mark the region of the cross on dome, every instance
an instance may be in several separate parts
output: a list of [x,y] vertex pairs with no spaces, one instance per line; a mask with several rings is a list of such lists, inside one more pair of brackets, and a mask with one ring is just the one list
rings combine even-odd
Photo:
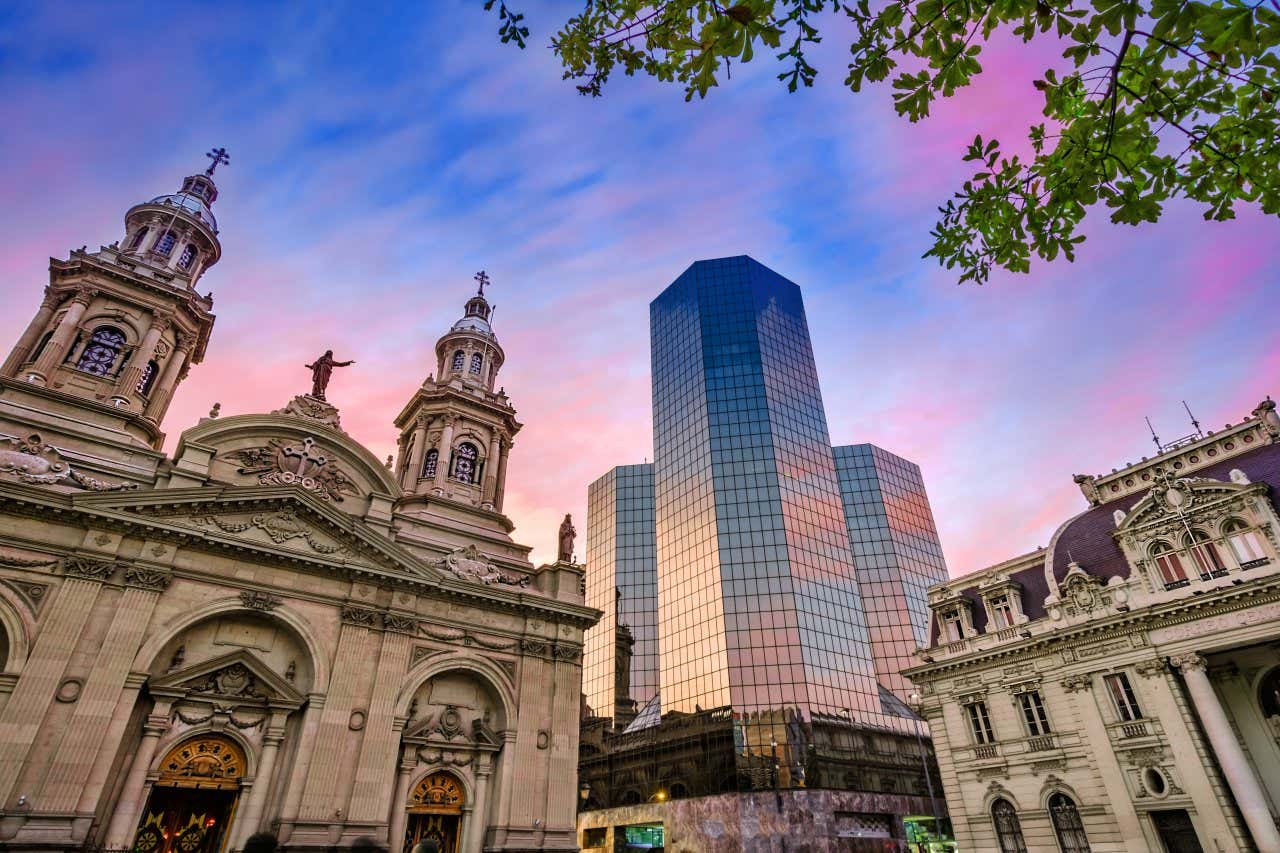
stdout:
[[228,153],[224,147],[218,147],[208,152],[206,156],[213,161],[204,174],[209,176],[213,175],[218,165],[228,165],[230,161]]
[[484,270],[481,270],[472,277],[479,283],[479,288],[478,295],[482,297],[484,296],[484,287],[490,284],[490,278]]

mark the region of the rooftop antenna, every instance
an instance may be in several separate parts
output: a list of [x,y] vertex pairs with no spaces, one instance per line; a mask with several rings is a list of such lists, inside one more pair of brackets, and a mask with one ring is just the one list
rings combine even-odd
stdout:
[[1151,433],[1152,439],[1157,448],[1158,452],[1162,450],[1160,441],[1148,416],[1143,416]]
[[1183,400],[1182,403],[1188,415],[1195,430],[1196,437],[1202,437],[1203,433],[1200,424],[1191,411],[1185,400]]

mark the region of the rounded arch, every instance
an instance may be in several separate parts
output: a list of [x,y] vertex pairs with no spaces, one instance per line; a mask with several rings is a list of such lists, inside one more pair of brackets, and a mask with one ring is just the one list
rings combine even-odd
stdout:
[[1151,542],[1147,547],[1147,553],[1149,557],[1154,558],[1171,552],[1175,550],[1173,546],[1167,541],[1163,539],[1158,539]]
[[30,652],[30,643],[29,638],[34,627],[34,616],[24,607],[19,607],[17,602],[12,599],[14,593],[6,586],[0,583],[0,631],[3,635],[0,639],[0,672],[18,673],[25,663]]
[[502,705],[506,728],[513,728],[517,718],[516,691],[509,677],[501,668],[486,658],[469,656],[435,655],[423,660],[408,673],[403,682],[395,704],[395,714],[402,717],[407,716],[412,698],[421,686],[431,678],[452,671],[463,671],[479,676],[487,681]]
[[1074,789],[1057,777],[1049,777],[1042,786],[1039,796],[1039,807],[1047,812],[1049,808],[1049,802],[1055,795],[1062,795],[1068,797],[1078,808],[1082,800]]
[[983,811],[989,814],[997,801],[1002,799],[1010,803],[1017,812],[1021,813],[1022,807],[1013,793],[1005,787],[998,784],[994,784],[987,789],[984,796],[983,805]]
[[256,777],[258,769],[258,756],[253,745],[241,732],[230,726],[215,729],[208,722],[176,732],[172,728],[157,744],[156,753],[149,768],[150,775],[161,772],[161,766],[175,750],[189,741],[215,736],[225,738],[233,743],[244,755],[245,767],[239,778],[242,783],[252,784]]
[[412,780],[404,806],[412,806],[414,796],[421,786],[434,775],[447,776],[461,788],[463,800],[458,806],[463,809],[474,804],[476,793],[472,781],[467,774],[463,774],[452,768],[447,768],[442,765],[427,765],[424,770]]
[[1060,525],[1052,536],[1046,550],[1043,570],[1049,595],[1056,596],[1061,595],[1057,577],[1054,569],[1056,561],[1056,549],[1059,541],[1073,523],[1093,510],[1092,507],[1069,518]]
[[87,330],[90,335],[100,327],[111,327],[121,332],[125,338],[125,345],[130,347],[136,346],[143,336],[144,331],[140,324],[133,318],[123,313],[116,307],[104,305],[94,310],[88,311],[80,321],[80,325]]
[[147,638],[135,656],[133,669],[136,673],[148,671],[156,658],[170,641],[183,631],[212,617],[234,613],[251,615],[270,620],[276,620],[293,630],[302,641],[310,656],[313,673],[311,692],[322,693],[327,690],[330,675],[328,659],[319,640],[305,618],[285,604],[278,605],[269,612],[265,612],[247,607],[237,596],[212,601],[199,608],[177,614]]
[[1256,675],[1253,690],[1259,709],[1264,717],[1280,716],[1280,666],[1276,666],[1260,672]]

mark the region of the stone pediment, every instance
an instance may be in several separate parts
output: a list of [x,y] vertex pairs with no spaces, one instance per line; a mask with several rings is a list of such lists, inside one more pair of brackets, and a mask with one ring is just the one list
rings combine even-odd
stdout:
[[295,687],[247,650],[240,649],[234,652],[204,661],[151,680],[148,686],[153,695],[190,700],[202,700],[214,703],[260,704],[288,708],[300,707],[305,698]]
[[159,490],[124,495],[97,495],[78,502],[104,513],[144,519],[149,526],[161,526],[185,537],[196,536],[290,559],[304,558],[438,580],[440,573],[360,521],[308,495],[289,489],[277,489],[275,494],[263,494],[261,489],[222,488],[211,489]]
[[1118,509],[1113,515],[1116,526],[1116,535],[1135,532],[1139,529],[1194,517],[1247,491],[1257,491],[1258,487],[1238,472],[1234,471],[1231,482],[1199,477],[1178,478],[1154,487],[1126,513]]

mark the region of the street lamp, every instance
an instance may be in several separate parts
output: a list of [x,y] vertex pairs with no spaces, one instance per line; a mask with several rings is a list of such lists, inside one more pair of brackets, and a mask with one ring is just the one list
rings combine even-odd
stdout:
[[[920,754],[922,766],[925,775],[931,807],[935,822],[933,834],[936,836],[941,834],[940,816],[939,815],[926,753],[921,736],[919,724],[913,726],[918,749]],[[922,713],[923,708],[922,697],[918,692],[914,691],[909,696],[912,709],[923,721]]]
[[591,786],[588,780],[583,780],[580,784],[579,790],[580,804],[580,809],[584,809],[589,799],[591,791]]

